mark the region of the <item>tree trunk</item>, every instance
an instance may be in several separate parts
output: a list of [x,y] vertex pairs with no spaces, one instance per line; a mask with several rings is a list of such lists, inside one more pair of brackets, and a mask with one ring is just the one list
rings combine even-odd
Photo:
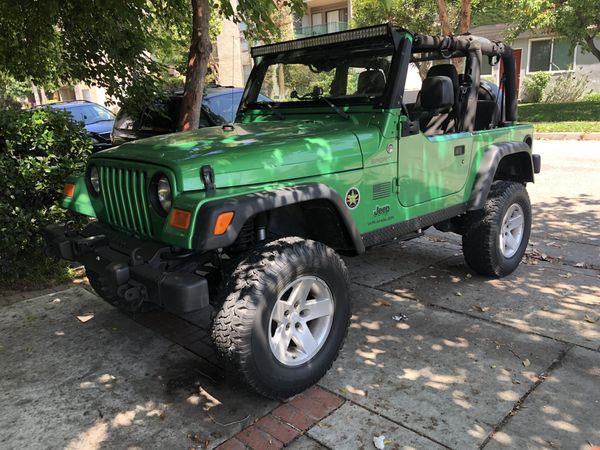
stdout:
[[600,61],[600,50],[595,44],[594,40],[594,36],[592,36],[586,35],[586,36],[585,40],[590,52]]
[[285,78],[284,65],[279,63],[278,68],[277,76],[278,80],[278,85],[279,101],[284,101],[285,95],[286,94],[285,89]]
[[453,34],[452,33],[446,2],[445,0],[436,0],[437,7],[441,30],[441,34],[445,36]]
[[461,0],[460,18],[459,25],[459,31],[458,29],[459,34],[463,34],[468,32],[470,28],[471,24],[471,0]]
[[181,105],[178,130],[185,131],[196,129],[199,123],[203,93],[204,81],[207,69],[209,59],[212,48],[209,33],[210,6],[208,0],[192,0],[192,12],[193,16],[191,44],[189,49],[184,92]]
[[31,87],[34,99],[35,106],[41,105],[38,88],[37,87],[32,81],[31,83]]

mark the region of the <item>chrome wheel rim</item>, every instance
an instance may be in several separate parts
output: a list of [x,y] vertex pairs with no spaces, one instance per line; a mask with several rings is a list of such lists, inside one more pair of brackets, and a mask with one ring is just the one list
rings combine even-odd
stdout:
[[522,242],[525,227],[523,210],[520,205],[515,203],[509,207],[504,216],[499,236],[499,245],[502,255],[506,258],[511,258],[516,254]]
[[334,304],[331,291],[323,279],[313,276],[304,276],[298,278],[284,288],[279,294],[270,316],[269,327],[269,343],[271,351],[278,361],[287,366],[295,366],[305,363],[317,354],[326,341],[331,329],[334,313]]

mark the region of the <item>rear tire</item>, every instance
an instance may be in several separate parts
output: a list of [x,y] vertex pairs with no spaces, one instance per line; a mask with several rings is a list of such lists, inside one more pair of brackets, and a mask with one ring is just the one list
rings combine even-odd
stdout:
[[348,330],[350,314],[349,276],[345,264],[334,251],[321,243],[292,237],[275,240],[256,250],[239,263],[225,288],[223,302],[213,321],[212,338],[219,352],[236,366],[244,380],[260,394],[273,398],[286,398],[303,391],[318,381],[329,369],[338,355]]
[[465,228],[462,238],[463,253],[466,263],[479,274],[497,277],[501,277],[511,274],[518,266],[526,250],[530,235],[532,218],[530,201],[526,190],[523,184],[517,182],[503,181],[495,181],[492,186],[485,205],[483,209],[469,212],[465,221]]

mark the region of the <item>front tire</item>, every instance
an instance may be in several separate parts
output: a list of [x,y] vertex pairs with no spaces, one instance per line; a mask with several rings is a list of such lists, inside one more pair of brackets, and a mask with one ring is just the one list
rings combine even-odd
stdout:
[[462,239],[463,254],[466,262],[473,270],[482,275],[501,277],[508,275],[516,269],[521,261],[527,247],[531,230],[532,215],[530,201],[526,190],[523,184],[517,182],[501,181],[495,181],[492,185],[484,209],[470,212],[466,218],[466,224]]
[[286,398],[303,391],[318,381],[329,369],[338,355],[348,330],[350,315],[349,276],[345,264],[333,250],[318,242],[296,238],[283,238],[270,243],[252,253],[238,265],[225,288],[223,304],[217,312],[213,323],[212,336],[218,351],[235,364],[244,380],[262,395],[274,398]]

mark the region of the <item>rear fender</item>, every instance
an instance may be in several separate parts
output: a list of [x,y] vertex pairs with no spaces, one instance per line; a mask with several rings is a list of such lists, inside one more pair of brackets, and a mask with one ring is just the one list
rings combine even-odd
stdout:
[[516,181],[525,183],[534,181],[534,166],[532,158],[530,145],[526,142],[504,142],[490,145],[486,151],[480,163],[468,203],[468,209],[473,210],[480,209],[484,206],[492,184],[496,179],[505,180]]

